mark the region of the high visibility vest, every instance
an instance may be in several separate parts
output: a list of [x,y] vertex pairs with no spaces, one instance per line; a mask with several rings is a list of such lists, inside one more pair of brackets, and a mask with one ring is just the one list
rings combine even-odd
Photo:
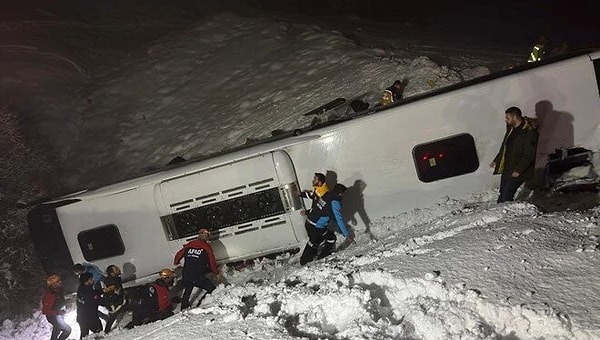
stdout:
[[391,91],[386,89],[384,92],[380,101],[381,105],[387,105],[393,103],[393,95]]
[[530,62],[534,62],[542,60],[543,57],[545,53],[545,48],[543,44],[538,44],[534,45],[527,61]]

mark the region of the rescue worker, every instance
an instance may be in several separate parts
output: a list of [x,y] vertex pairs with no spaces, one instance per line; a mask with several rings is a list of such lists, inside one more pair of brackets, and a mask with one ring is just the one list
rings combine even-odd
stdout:
[[388,105],[394,102],[396,102],[402,99],[404,89],[406,84],[402,81],[396,80],[393,85],[387,88],[384,92],[380,101],[380,105]]
[[129,329],[139,325],[165,319],[173,315],[173,303],[170,297],[170,288],[174,285],[175,273],[170,269],[166,268],[159,271],[159,278],[153,283],[143,288],[141,292],[142,296],[138,304],[134,307],[133,314],[133,320],[124,327]]
[[528,62],[534,62],[541,61],[543,58],[546,52],[546,45],[549,41],[543,36],[538,39],[538,40],[534,45],[528,57],[527,63]]
[[490,163],[490,167],[494,169],[494,174],[501,174],[500,194],[497,200],[498,203],[509,201],[513,201],[517,189],[527,180],[531,179],[534,174],[538,135],[536,120],[528,117],[523,117],[521,110],[517,107],[510,107],[505,112],[505,120],[507,127],[500,149],[494,160]]
[[[326,194],[329,190],[329,189],[326,183],[326,176],[321,173],[315,173],[312,181],[313,191],[306,190],[301,193],[301,197],[309,199],[312,201],[311,206],[311,210],[313,209],[318,200]],[[309,210],[307,213],[311,211]]]
[[109,333],[113,324],[116,320],[118,316],[123,314],[124,310],[124,305],[126,304],[125,291],[122,285],[121,270],[118,266],[113,264],[108,266],[106,270],[107,275],[103,281],[103,303],[109,311],[109,316],[105,326],[105,333]]
[[88,335],[90,331],[97,333],[102,331],[102,325],[98,313],[98,307],[100,302],[102,291],[94,289],[94,281],[92,273],[86,272],[80,275],[80,285],[77,292],[77,321],[80,327],[80,339],[82,339]]
[[[72,269],[75,274],[79,277],[84,273],[91,273],[93,277],[94,282],[93,283],[93,288],[96,290],[102,290],[102,281],[105,277],[104,273],[95,265],[90,263],[82,262],[84,263],[78,263],[74,265]],[[107,314],[102,311],[98,310],[98,315],[102,320],[108,321],[109,317]]]
[[216,288],[216,284],[207,276],[210,274],[214,275],[215,281],[220,282],[222,278],[215,259],[213,250],[208,241],[210,234],[209,230],[203,228],[200,229],[196,240],[193,240],[184,245],[176,254],[174,260],[174,265],[177,266],[184,259],[182,278],[184,289],[181,304],[181,309],[183,310],[190,307],[190,297],[193,289],[196,287],[206,290],[206,294],[201,298],[199,304],[206,295],[212,293]]
[[300,263],[302,265],[312,261],[316,258],[319,259],[327,256],[331,254],[335,248],[336,240],[335,233],[327,229],[330,219],[334,218],[340,230],[346,239],[345,242],[349,244],[353,242],[353,238],[347,228],[342,216],[341,207],[341,202],[343,194],[346,190],[345,186],[341,184],[336,184],[332,190],[328,192],[315,204],[315,208],[308,214],[305,224],[308,234],[309,240],[301,256]]
[[71,332],[71,327],[64,321],[64,315],[66,312],[66,305],[64,293],[62,287],[62,281],[60,275],[51,275],[46,278],[47,288],[42,300],[42,312],[46,317],[47,321],[52,325],[52,331],[50,340],[64,340],[68,338]]

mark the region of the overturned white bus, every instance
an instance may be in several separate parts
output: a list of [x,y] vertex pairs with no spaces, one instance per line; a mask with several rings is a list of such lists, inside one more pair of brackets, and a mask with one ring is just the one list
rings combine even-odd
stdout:
[[301,211],[304,207],[299,195],[302,185],[307,190],[314,172],[328,170],[336,181],[350,187],[344,199],[344,215],[350,220],[359,220],[353,227],[359,231],[376,218],[431,204],[443,196],[460,196],[494,187],[498,180],[487,166],[496,154],[504,132],[504,110],[511,106],[519,106],[527,116],[535,116],[539,122],[538,167],[543,167],[546,156],[558,148],[579,145],[596,151],[600,145],[600,52],[587,52],[527,65],[411,98],[390,107],[376,109],[358,117],[308,131],[301,135],[281,138],[198,161],[190,161],[142,177],[72,194],[39,204],[29,212],[29,225],[37,251],[48,273],[69,271],[73,263],[87,261],[104,268],[109,264],[116,264],[123,268],[124,280],[133,285],[148,281],[162,268],[171,264],[176,251],[203,227],[212,230],[212,242],[218,261],[225,263],[301,247],[306,237]]

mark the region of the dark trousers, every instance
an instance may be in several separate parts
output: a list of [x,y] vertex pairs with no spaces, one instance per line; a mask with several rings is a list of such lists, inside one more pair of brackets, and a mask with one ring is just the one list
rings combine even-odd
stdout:
[[136,326],[162,320],[174,315],[174,313],[170,310],[165,310],[157,312],[153,310],[147,305],[142,303],[137,305],[133,308],[133,312],[132,321],[125,326],[126,329],[130,329]]
[[80,316],[78,311],[77,322],[79,323],[80,331],[80,339],[88,335],[91,330],[94,334],[99,332],[102,331],[102,325],[100,319],[96,314],[89,313]]
[[[300,264],[303,265],[312,261],[316,258],[319,259],[330,255],[335,248],[336,240],[337,239],[334,233],[326,228],[319,229],[310,223],[306,221],[305,226],[308,232],[309,240],[305,247],[300,259]],[[321,246],[321,252],[318,251]]]
[[500,190],[500,194],[496,203],[500,203],[508,201],[514,201],[514,196],[517,190],[524,182],[524,181],[518,178],[514,178],[509,174],[502,173],[501,177]]
[[99,319],[98,320],[98,324],[90,325],[84,322],[79,322],[80,330],[80,339],[82,339],[88,335],[91,330],[93,333],[97,333],[101,331],[102,331],[102,326]]
[[47,315],[46,318],[47,320],[53,327],[50,340],[64,340],[68,338],[71,332],[71,328],[65,321],[63,315],[53,316]]
[[128,309],[127,306],[121,306],[123,307],[113,313],[109,312],[108,317],[104,330],[105,333],[109,333],[114,323],[117,319],[120,320],[124,317],[125,313]]
[[[215,284],[209,279],[203,276],[200,280],[192,281],[184,281],[184,291],[181,304],[181,309],[185,309],[190,307],[190,302],[189,300],[194,287],[197,287],[205,290],[207,295],[208,294],[212,293],[216,288]],[[199,305],[202,300],[202,298],[198,304]]]

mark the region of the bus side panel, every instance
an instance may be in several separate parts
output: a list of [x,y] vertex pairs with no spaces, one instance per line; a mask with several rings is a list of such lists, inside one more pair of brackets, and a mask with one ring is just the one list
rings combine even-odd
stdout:
[[58,216],[61,221],[66,241],[75,262],[91,262],[85,258],[78,238],[80,234],[103,226],[112,225],[116,226],[124,247],[124,254],[90,261],[103,270],[110,264],[115,264],[122,268],[124,281],[135,279],[156,273],[162,268],[171,266],[174,255],[168,245],[153,199],[152,184],[112,195],[94,198],[57,209]]
[[[588,56],[581,56],[517,73],[403,105],[307,134],[321,135],[319,139],[286,148],[294,163],[300,183],[309,183],[316,169],[335,173],[337,181],[348,186],[351,191],[344,197],[344,214],[347,220],[357,220],[359,230],[375,219],[396,214],[418,207],[426,207],[441,201],[445,197],[461,197],[497,187],[499,179],[487,165],[493,160],[500,146],[505,131],[504,112],[510,106],[519,106],[525,116],[538,118],[540,125],[540,138],[538,146],[537,167],[542,169],[549,155],[555,148],[579,145],[598,151],[600,140],[600,100],[592,63]],[[475,172],[428,183],[421,182],[417,177],[412,151],[416,145],[463,133],[469,133],[474,139],[480,166]]]
[[[170,244],[173,252],[177,251],[187,242],[196,238],[197,230],[204,228],[210,229],[212,234],[211,242],[217,261],[224,262],[241,260],[296,247],[304,240],[303,221],[298,206],[302,202],[289,193],[290,188],[297,188],[295,173],[290,159],[282,150],[272,153],[268,153],[222,166],[176,177],[160,183],[160,188],[154,190],[156,203],[160,210],[167,237],[172,240]],[[299,196],[299,192],[295,190],[295,196]]]

